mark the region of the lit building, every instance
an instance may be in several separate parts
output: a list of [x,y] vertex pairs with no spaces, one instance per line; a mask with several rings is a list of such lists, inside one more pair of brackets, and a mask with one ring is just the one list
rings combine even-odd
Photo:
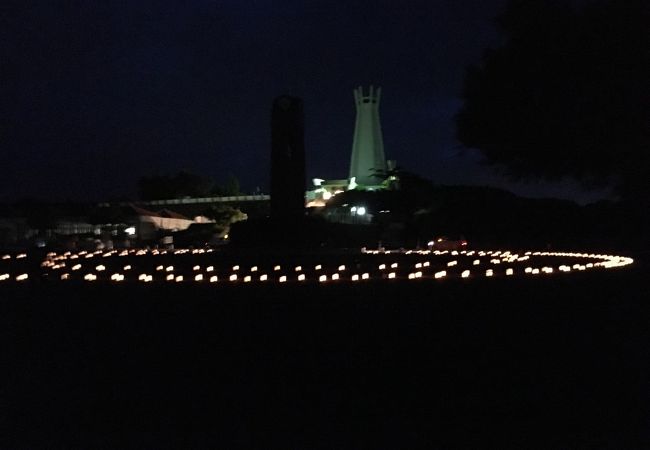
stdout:
[[379,115],[379,107],[381,95],[381,88],[370,87],[366,96],[361,86],[353,90],[356,110],[356,116],[350,160],[349,176],[347,179],[327,180],[317,178],[313,179],[313,188],[306,193],[306,206],[311,207],[323,207],[328,200],[339,193],[349,190],[376,190],[385,189],[388,185],[385,179],[387,172],[395,167],[394,161],[386,161],[384,151],[383,139]]
[[383,140],[379,116],[379,105],[381,94],[381,88],[375,89],[370,85],[368,96],[364,95],[362,87],[358,87],[354,92],[356,111],[356,117],[349,174],[349,179],[354,180],[357,185],[367,187],[379,185],[377,174],[386,173],[386,163],[384,153]]

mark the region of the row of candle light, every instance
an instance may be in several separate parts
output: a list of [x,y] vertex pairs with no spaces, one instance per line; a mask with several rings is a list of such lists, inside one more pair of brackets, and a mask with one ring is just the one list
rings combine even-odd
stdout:
[[[632,258],[610,255],[587,253],[561,252],[537,252],[529,251],[522,255],[505,251],[449,251],[407,250],[399,252],[364,251],[368,254],[379,254],[430,255],[439,256],[448,254],[452,256],[489,256],[489,264],[514,263],[529,260],[531,256],[544,257],[595,259],[599,261],[584,264],[562,265],[557,268],[559,272],[568,272],[575,270],[582,271],[596,267],[611,268],[632,264]],[[46,259],[41,263],[41,267],[57,271],[66,267],[66,260],[86,259],[94,257],[161,255],[169,254],[180,255],[188,253],[195,254],[210,253],[211,250],[197,249],[193,250],[181,249],[171,251],[161,250],[132,249],[128,250],[95,251],[91,253],[83,251],[76,253],[67,252],[62,254],[48,253]],[[174,265],[158,265],[155,270],[167,273],[163,279],[167,281],[180,282],[192,280],[196,282],[207,281],[213,283],[219,281],[218,275],[214,274],[215,266],[208,266],[205,270],[206,274],[200,273],[186,279],[184,275],[174,275]],[[271,278],[266,273],[259,276],[247,275],[241,276],[236,273],[240,271],[240,265],[233,265],[232,272],[226,279],[231,282],[274,281],[282,283],[289,281],[289,276],[285,274]],[[338,272],[329,275],[321,274],[313,278],[320,282],[345,280],[340,273],[346,270],[345,263],[337,266]],[[408,273],[407,279],[412,280],[426,278],[422,271],[431,265],[430,260],[413,264],[416,271]],[[554,268],[547,266],[539,268],[530,266],[524,269],[523,274],[553,274]],[[29,274],[21,273],[13,277],[4,272],[0,277],[0,281],[14,280],[25,281],[29,279]],[[296,281],[304,281],[308,279],[301,264],[294,267]],[[369,272],[351,274],[349,281],[368,280],[372,278]],[[380,272],[398,268],[399,263],[379,263],[378,268]],[[126,281],[126,275],[117,271],[111,275],[110,280],[114,282]],[[141,282],[154,282],[153,275],[146,273],[140,273],[137,278]],[[393,270],[374,278],[389,279],[398,279],[397,272]],[[433,272],[433,279],[441,279],[448,276],[447,270]],[[91,271],[82,278],[87,281],[97,281],[99,276]],[[107,271],[105,264],[98,264],[93,268],[97,272]],[[473,273],[466,269],[460,273],[460,278],[469,278]],[[71,280],[71,274],[67,272],[60,275],[60,280]],[[71,267],[72,271],[80,271],[83,265],[77,262]],[[495,276],[494,269],[487,269],[483,274],[487,277]],[[512,276],[515,272],[511,266],[505,270],[505,276]],[[447,268],[459,265],[457,259],[446,263]],[[314,271],[323,271],[323,264],[314,265]],[[273,272],[282,271],[282,265],[273,265]],[[259,266],[255,265],[250,268],[250,273],[259,272]],[[481,259],[473,259],[472,266],[481,265]],[[195,272],[201,271],[201,265],[194,265],[191,269]],[[22,259],[28,256],[24,253],[16,255],[14,259]],[[133,267],[129,264],[123,266],[123,271],[130,271]],[[12,259],[11,255],[3,255],[2,260]]]

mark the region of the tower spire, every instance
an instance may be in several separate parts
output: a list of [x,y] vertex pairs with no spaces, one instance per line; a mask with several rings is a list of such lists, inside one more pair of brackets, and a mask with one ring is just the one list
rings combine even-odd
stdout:
[[379,105],[381,94],[381,88],[370,85],[368,95],[365,95],[361,86],[353,90],[356,109],[356,118],[349,175],[350,179],[355,178],[356,183],[363,185],[377,185],[379,180],[373,175],[377,172],[386,170],[386,165],[379,114]]

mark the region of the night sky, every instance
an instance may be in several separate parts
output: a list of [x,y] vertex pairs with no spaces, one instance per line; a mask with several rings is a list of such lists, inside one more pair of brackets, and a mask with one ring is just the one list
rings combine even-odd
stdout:
[[358,85],[382,86],[381,116],[386,154],[404,168],[444,184],[487,184],[505,187],[523,195],[564,197],[584,201],[594,198],[569,185],[512,185],[478,163],[480,155],[459,145],[454,138],[453,116],[460,106],[459,95],[466,65],[479,62],[483,49],[500,43],[493,19],[502,9],[506,0],[386,1],[382,0],[343,2],[294,0],[93,1],[33,2],[27,0],[0,7],[1,96],[0,149],[3,170],[0,179],[0,200],[34,197],[53,200],[97,200],[136,195],[136,180],[143,175],[171,173],[184,169],[223,181],[231,173],[240,179],[243,190],[269,192],[270,112],[272,98],[285,93],[302,97],[305,105],[307,164],[307,177],[340,178],[347,177],[354,122],[353,88]]

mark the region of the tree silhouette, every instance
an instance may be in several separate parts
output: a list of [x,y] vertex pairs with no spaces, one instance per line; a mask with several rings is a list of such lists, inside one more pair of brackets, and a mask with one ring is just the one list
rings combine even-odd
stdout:
[[643,0],[589,2],[581,8],[572,8],[568,1],[530,0],[513,0],[496,22],[507,39],[501,48],[486,51],[481,65],[468,68],[463,91],[464,104],[457,117],[457,137],[466,146],[478,149],[484,154],[488,163],[505,168],[505,173],[516,179],[573,177],[589,187],[611,184],[624,199],[633,200],[648,198],[650,171],[650,43],[650,2]]
[[142,200],[156,200],[189,197],[230,196],[241,195],[240,186],[238,179],[233,174],[228,177],[223,186],[217,184],[213,179],[194,174],[186,171],[181,171],[173,175],[157,175],[141,177],[138,182],[139,193]]

